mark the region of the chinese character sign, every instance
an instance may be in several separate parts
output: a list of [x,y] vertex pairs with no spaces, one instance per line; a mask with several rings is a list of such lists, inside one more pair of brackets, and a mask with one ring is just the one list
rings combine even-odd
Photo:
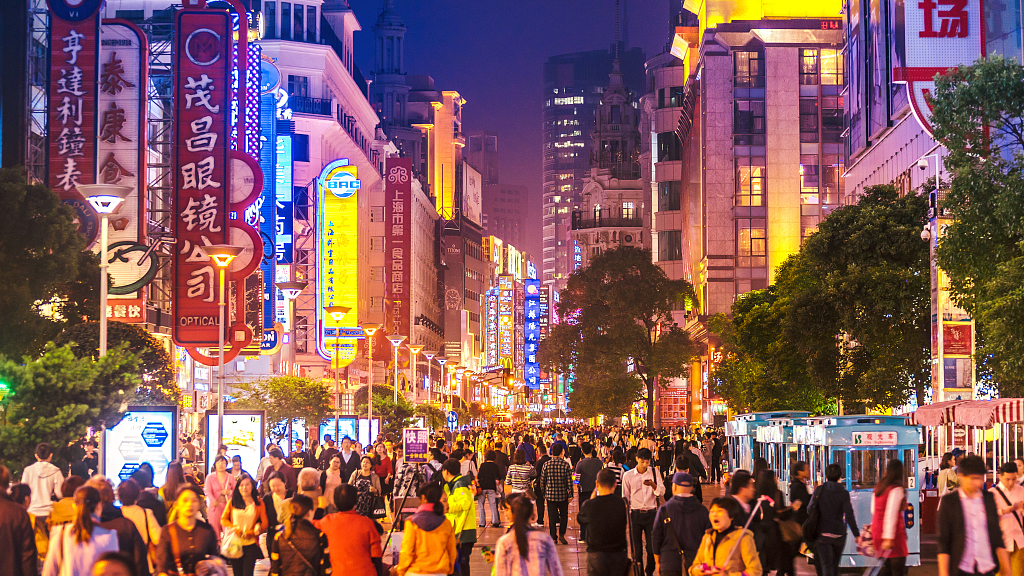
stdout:
[[127,293],[124,289],[137,286],[148,267],[138,265],[139,251],[118,255],[117,248],[128,248],[143,242],[145,233],[145,216],[144,203],[140,202],[140,183],[145,176],[145,110],[142,104],[146,82],[146,56],[148,44],[142,31],[129,22],[113,21],[102,24],[100,32],[100,46],[99,81],[97,94],[98,110],[97,168],[96,183],[129,186],[132,190],[112,218],[108,244],[112,251],[108,271],[113,278],[111,299],[138,298],[141,294],[139,288]]
[[97,71],[100,0],[50,0],[49,5],[51,13],[50,38],[50,77],[48,143],[49,151],[49,185],[60,198],[74,209],[79,223],[79,230],[90,244],[97,238],[98,218],[86,200],[75,188],[80,184],[93,184],[96,171]]
[[228,115],[230,108],[230,53],[229,16],[226,11],[212,10],[195,11],[183,10],[177,14],[175,157],[173,168],[175,187],[173,226],[176,239],[174,266],[175,290],[173,301],[174,341],[183,346],[215,346],[218,342],[218,298],[217,271],[214,263],[201,251],[200,246],[226,243],[228,236],[227,203],[228,177]]
[[959,65],[966,65],[985,55],[981,0],[921,0],[907,3],[905,9],[906,66],[901,68],[899,61],[893,71],[893,79],[898,82],[906,82],[915,116],[925,130],[931,133],[929,107],[927,99],[934,87],[933,77]]
[[525,344],[524,349],[524,378],[527,385],[530,389],[540,389],[540,367],[537,356],[541,333],[541,281],[533,279],[524,280],[525,288],[524,302],[525,306],[524,335]]
[[[360,185],[356,166],[349,164],[349,159],[338,159],[325,166],[317,179],[316,194],[316,297],[317,349],[322,358],[333,359],[336,353],[339,358],[337,367],[343,367],[355,359],[357,339],[350,335],[358,332],[357,296],[358,250],[358,213],[357,198]],[[343,306],[351,310],[336,322],[324,307]]]
[[385,225],[385,245],[386,293],[391,304],[392,327],[396,334],[410,335],[410,303],[412,283],[410,274],[411,248],[411,228],[413,208],[412,189],[412,166],[411,159],[394,157],[386,159],[385,170],[385,197],[384,201]]
[[485,298],[485,347],[486,363],[489,367],[498,365],[498,306],[499,292],[497,288],[491,288],[486,291]]
[[498,359],[502,366],[511,368],[514,361],[513,350],[514,328],[513,324],[514,304],[514,280],[512,275],[499,275],[498,296]]

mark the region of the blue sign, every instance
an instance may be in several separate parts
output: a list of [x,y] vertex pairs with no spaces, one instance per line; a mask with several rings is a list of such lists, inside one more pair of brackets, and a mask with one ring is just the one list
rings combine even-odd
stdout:
[[454,411],[448,411],[447,416],[447,425],[450,430],[455,430],[458,426],[458,414]]
[[[276,190],[275,179],[271,177],[275,172],[276,136],[276,100],[272,94],[264,94],[260,99],[261,146],[259,152],[259,161],[261,169],[265,175],[263,188],[260,196],[254,205],[258,207],[258,221],[255,226],[266,243],[274,245],[276,250],[275,231],[277,220],[275,196]],[[263,313],[264,341],[261,345],[261,349],[268,350],[274,347],[266,347],[266,329],[272,329],[276,320],[275,308],[276,302],[272,295],[276,295],[275,280],[275,259],[267,250],[260,262],[264,285]]]
[[524,379],[528,387],[532,390],[540,390],[540,370],[537,355],[541,332],[542,309],[541,302],[541,281],[534,279],[525,279],[524,284],[525,289],[524,300],[525,309],[524,330]]
[[141,433],[142,438],[147,446],[153,448],[162,446],[168,437],[168,433],[163,424],[159,422],[148,422]]
[[277,220],[275,229],[277,264],[291,264],[293,260],[292,236],[293,232],[293,204],[292,137],[288,135],[277,135],[276,140],[276,150],[273,170],[277,212]]
[[122,467],[118,473],[118,477],[123,483],[131,478],[132,474],[140,468],[141,463],[125,463]]
[[278,345],[278,334],[276,330],[272,329],[264,329],[260,347],[262,351],[274,350]]

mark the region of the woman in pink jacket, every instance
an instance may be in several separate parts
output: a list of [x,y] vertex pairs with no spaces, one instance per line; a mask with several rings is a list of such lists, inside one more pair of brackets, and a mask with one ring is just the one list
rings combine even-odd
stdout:
[[219,539],[222,531],[221,517],[230,499],[236,483],[235,479],[227,470],[228,460],[222,455],[217,455],[214,462],[214,472],[207,477],[204,488],[206,496],[209,521]]

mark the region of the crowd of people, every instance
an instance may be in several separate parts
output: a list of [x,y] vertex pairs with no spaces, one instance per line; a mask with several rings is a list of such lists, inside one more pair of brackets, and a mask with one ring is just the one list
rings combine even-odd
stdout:
[[[479,549],[496,576],[562,576],[558,546],[565,546],[571,500],[578,499],[579,544],[585,547],[587,576],[633,576],[796,575],[796,559],[807,556],[820,576],[835,576],[849,534],[856,538],[859,552],[877,557],[882,576],[907,574],[906,473],[903,461],[890,460],[874,489],[870,530],[859,528],[839,464],[827,465],[824,482],[809,490],[810,470],[806,462],[792,462],[786,499],[768,462],[756,457],[750,469],[723,474],[724,437],[714,429],[663,431],[577,425],[546,428],[506,427],[445,431],[432,438],[427,464],[407,463],[401,444],[385,434],[365,449],[346,436],[337,446],[330,435],[306,448],[300,442],[288,453],[271,443],[253,475],[221,445],[208,476],[201,472],[202,454],[182,449],[182,458],[168,464],[163,486],[153,486],[153,467],[145,464],[117,486],[79,462],[65,471],[52,464],[53,448],[43,442],[16,484],[6,467],[0,466],[0,546],[0,574],[22,576],[168,576],[213,575],[253,576],[258,561],[267,558],[271,575],[415,576],[428,575],[470,576],[472,553]],[[966,455],[957,461],[944,459],[939,477],[943,493],[938,515],[939,576],[1024,575],[1024,511],[1023,462],[1008,462],[999,469],[999,483],[986,491],[984,460]],[[485,530],[498,530],[494,550],[477,544]],[[720,494],[705,507],[703,489]]]

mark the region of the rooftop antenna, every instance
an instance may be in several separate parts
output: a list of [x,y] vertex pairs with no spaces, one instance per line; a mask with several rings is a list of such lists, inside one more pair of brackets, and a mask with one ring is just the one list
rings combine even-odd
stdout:
[[615,59],[619,59],[620,28],[620,0],[616,0],[615,7]]

